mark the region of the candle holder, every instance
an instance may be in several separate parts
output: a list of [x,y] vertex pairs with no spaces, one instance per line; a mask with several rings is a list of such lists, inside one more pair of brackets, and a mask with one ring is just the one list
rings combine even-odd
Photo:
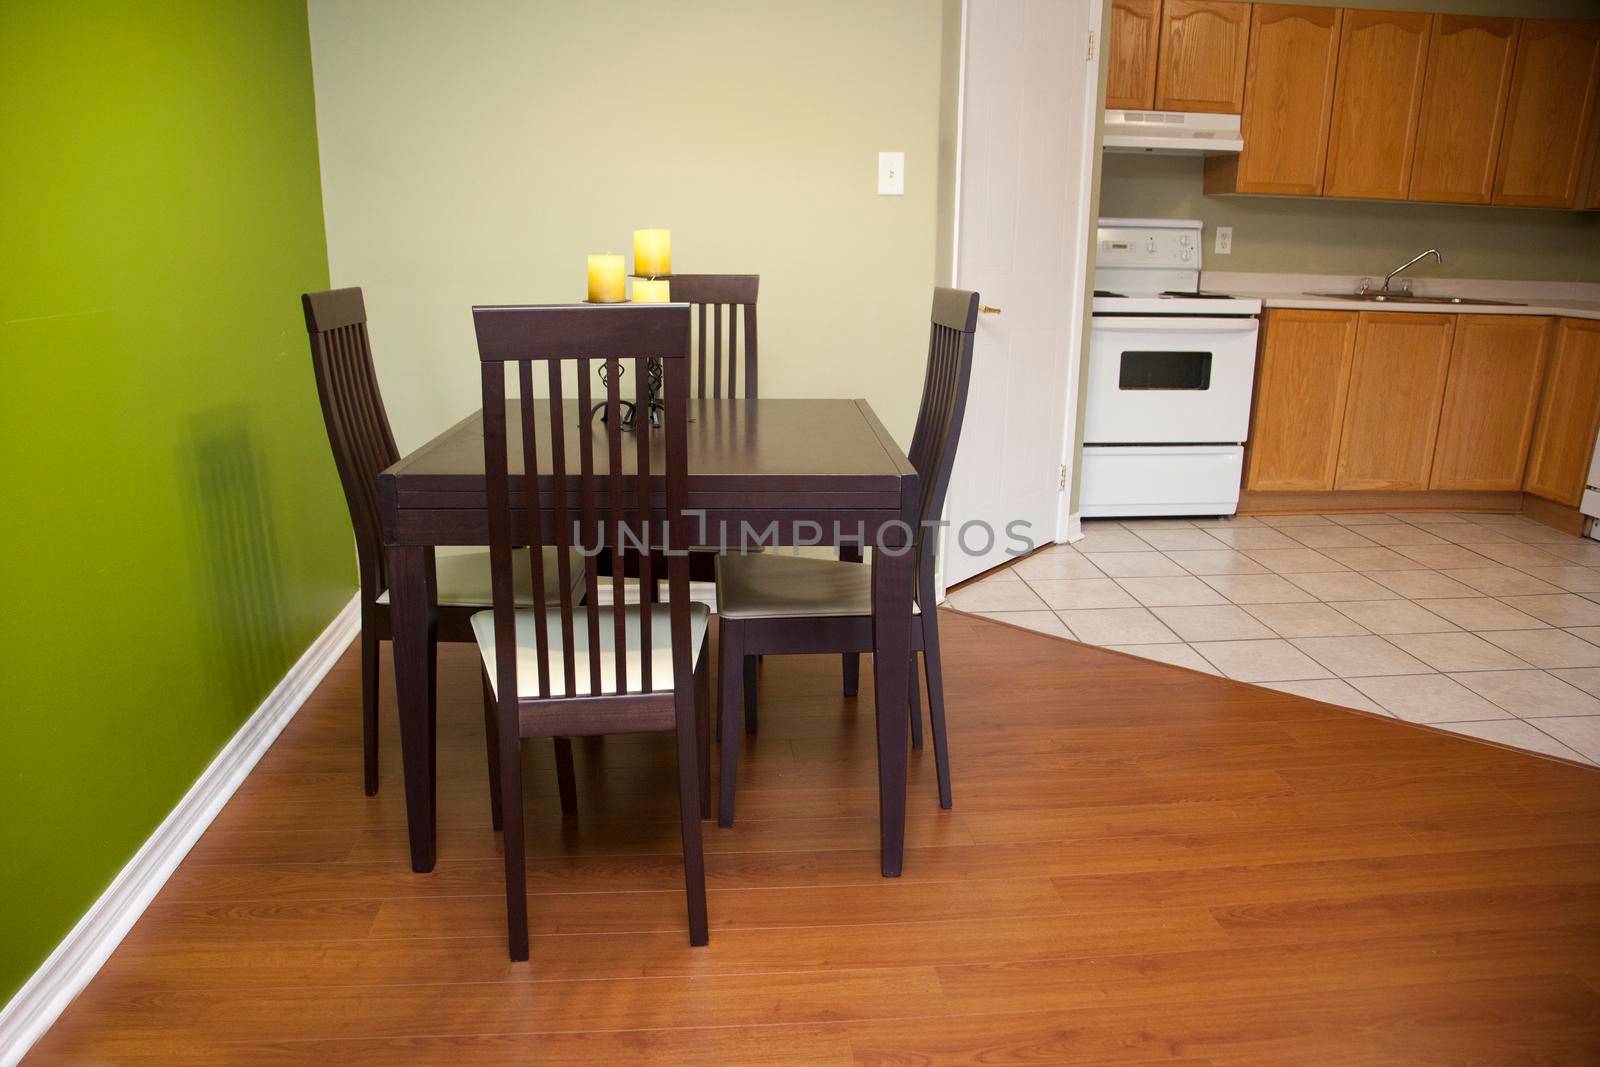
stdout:
[[[651,428],[660,428],[666,408],[662,396],[664,385],[664,367],[659,359],[649,359],[646,364],[648,395],[648,405],[647,419]],[[637,403],[619,399],[619,413],[621,428],[628,431],[637,430],[638,422]],[[598,413],[603,423],[609,420],[608,401],[599,401],[591,406],[591,415]],[[610,389],[609,363],[602,363],[598,371],[601,383]],[[617,366],[620,378],[627,371],[619,362]]]

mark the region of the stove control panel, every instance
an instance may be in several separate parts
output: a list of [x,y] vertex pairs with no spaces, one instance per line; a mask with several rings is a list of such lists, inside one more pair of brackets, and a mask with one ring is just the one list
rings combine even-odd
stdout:
[[1096,268],[1130,268],[1199,270],[1201,266],[1201,242],[1202,222],[1195,220],[1101,219],[1097,231]]

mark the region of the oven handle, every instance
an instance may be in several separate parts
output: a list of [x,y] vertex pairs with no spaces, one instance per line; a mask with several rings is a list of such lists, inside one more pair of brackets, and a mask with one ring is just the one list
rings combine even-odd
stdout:
[[1258,329],[1258,321],[1252,317],[1244,317],[1236,319],[1212,318],[1181,319],[1161,317],[1118,317],[1093,317],[1091,327],[1094,331],[1184,333],[1255,333]]

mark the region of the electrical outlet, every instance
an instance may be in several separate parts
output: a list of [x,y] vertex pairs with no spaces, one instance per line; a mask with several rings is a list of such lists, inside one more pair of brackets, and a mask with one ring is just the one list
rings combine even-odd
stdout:
[[903,195],[905,190],[904,178],[905,156],[904,152],[880,152],[878,159],[878,195]]
[[1232,227],[1215,227],[1215,243],[1214,248],[1215,254],[1230,254],[1232,244]]

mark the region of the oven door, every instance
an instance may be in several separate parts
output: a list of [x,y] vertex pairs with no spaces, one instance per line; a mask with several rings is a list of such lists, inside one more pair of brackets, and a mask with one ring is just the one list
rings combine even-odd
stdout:
[[1246,441],[1253,384],[1258,323],[1254,317],[1212,318],[1101,316],[1092,318],[1086,401],[1084,440],[1086,444],[1239,443]]

